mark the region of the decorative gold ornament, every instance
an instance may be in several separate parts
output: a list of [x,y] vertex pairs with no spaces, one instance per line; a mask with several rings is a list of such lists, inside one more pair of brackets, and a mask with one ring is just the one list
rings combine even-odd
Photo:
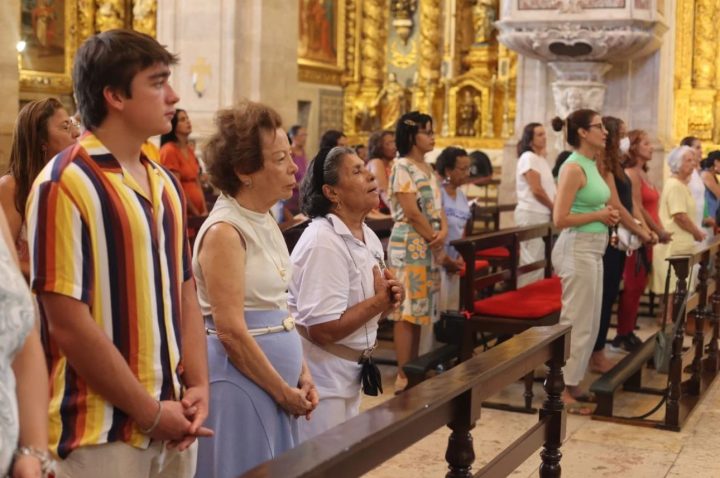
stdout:
[[95,23],[95,30],[98,32],[102,32],[125,27],[125,4],[124,0],[96,0]]
[[401,48],[398,40],[394,40],[390,47],[390,64],[398,68],[403,69],[408,68],[417,63],[418,52],[417,43],[416,41],[411,41],[409,50],[406,52],[401,51]]
[[156,36],[157,9],[156,0],[133,0],[132,17],[132,25],[134,30],[144,33],[153,37]]
[[207,78],[212,76],[212,68],[207,62],[206,58],[202,57],[198,57],[191,68],[193,89],[200,99],[206,91],[207,86],[206,82]]
[[406,44],[412,32],[414,24],[413,18],[417,7],[417,0],[391,0],[392,24],[398,36]]

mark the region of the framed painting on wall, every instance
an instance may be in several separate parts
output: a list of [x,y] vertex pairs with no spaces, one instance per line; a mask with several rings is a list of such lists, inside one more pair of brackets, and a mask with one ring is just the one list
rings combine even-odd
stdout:
[[299,4],[298,54],[299,80],[316,83],[339,84],[345,65],[345,0],[298,0]]
[[70,93],[72,89],[71,72],[73,58],[76,46],[76,36],[77,2],[69,0],[21,0],[20,39],[18,46],[18,57],[20,76],[20,92],[40,92],[54,94]]

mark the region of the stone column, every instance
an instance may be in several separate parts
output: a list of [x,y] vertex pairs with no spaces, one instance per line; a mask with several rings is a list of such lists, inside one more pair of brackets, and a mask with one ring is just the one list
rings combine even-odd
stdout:
[[180,56],[180,63],[174,70],[171,81],[181,98],[178,107],[187,109],[194,126],[193,136],[201,139],[213,131],[212,119],[218,109],[230,106],[241,98],[264,102],[279,111],[286,127],[294,123],[297,115],[297,3],[283,0],[208,0],[202,3],[191,0],[158,0],[158,16],[157,20],[158,40]]
[[8,162],[12,133],[18,112],[19,96],[18,84],[19,80],[18,63],[18,54],[15,46],[20,39],[18,32],[20,20],[20,0],[3,0],[0,4],[0,89],[3,93],[3,99],[0,103],[0,167],[4,170]]
[[235,41],[235,85],[234,98],[246,97],[255,101],[261,101],[275,108],[280,114],[286,127],[295,122],[297,114],[297,97],[298,77],[297,66],[298,2],[285,0],[241,0],[236,2],[237,14]]

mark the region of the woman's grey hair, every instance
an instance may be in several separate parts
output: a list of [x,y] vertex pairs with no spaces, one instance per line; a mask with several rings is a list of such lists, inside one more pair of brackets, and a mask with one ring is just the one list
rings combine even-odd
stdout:
[[[333,186],[337,184],[340,178],[339,170],[343,160],[347,155],[353,155],[357,154],[351,148],[338,146],[329,150],[325,149],[320,151],[309,166],[300,188],[300,201],[301,211],[307,216],[311,218],[327,215],[330,211],[333,204],[324,194],[322,188],[325,184]],[[322,170],[321,175],[317,167],[316,161],[322,161]]]
[[669,155],[667,159],[667,163],[669,167],[670,172],[674,174],[678,172],[682,163],[682,160],[686,153],[690,153],[696,155],[694,151],[691,147],[687,146],[679,146],[672,150]]

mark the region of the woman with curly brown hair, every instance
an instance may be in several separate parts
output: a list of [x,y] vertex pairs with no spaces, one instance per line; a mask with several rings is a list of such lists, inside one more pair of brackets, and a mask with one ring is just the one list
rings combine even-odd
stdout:
[[[632,183],[622,168],[620,160],[621,155],[620,144],[621,140],[627,137],[626,127],[623,121],[614,117],[606,116],[601,119],[608,133],[602,157],[602,173],[611,193],[609,204],[620,212],[620,224],[639,237],[642,243],[652,243],[657,242],[657,236],[646,226],[640,211],[640,207],[634,203],[632,188]],[[617,241],[610,241],[603,256],[603,289],[599,331],[590,360],[590,369],[595,372],[604,373],[612,368],[612,364],[605,355],[604,351],[612,310],[612,306],[619,294],[619,286],[624,268],[627,251],[619,249]]]
[[204,156],[211,182],[222,192],[197,236],[193,258],[193,269],[197,282],[198,296],[207,331],[210,386],[210,413],[206,422],[215,432],[215,437],[199,440],[197,477],[234,477],[296,445],[298,440],[296,416],[309,416],[319,401],[313,381],[303,359],[300,339],[288,310],[287,292],[291,277],[291,265],[287,247],[269,208],[279,201],[289,199],[296,184],[295,173],[298,169],[292,159],[287,135],[281,126],[281,119],[273,109],[258,103],[244,101],[234,108],[221,110],[216,115],[217,130],[210,138],[204,150]]

